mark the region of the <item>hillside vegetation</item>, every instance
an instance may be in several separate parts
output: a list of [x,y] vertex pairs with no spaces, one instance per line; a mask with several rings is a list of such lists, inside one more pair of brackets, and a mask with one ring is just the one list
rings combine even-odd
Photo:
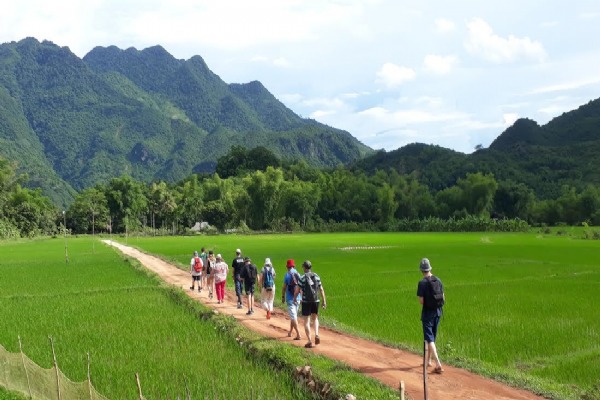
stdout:
[[412,144],[390,152],[381,151],[353,163],[352,170],[373,173],[378,169],[384,170],[392,169],[402,174],[412,174],[433,190],[441,190],[454,184],[468,173],[491,173],[498,180],[523,184],[532,189],[539,198],[550,199],[560,196],[564,185],[571,186],[579,190],[583,189],[590,184],[600,186],[600,98],[580,107],[576,110],[565,113],[542,126],[529,119],[520,119],[507,129],[486,149],[481,149],[469,155],[436,146],[421,144]]
[[213,172],[218,158],[226,153],[233,144],[252,148],[262,145],[285,159],[303,159],[313,166],[334,166],[361,158],[371,150],[346,132],[297,116],[280,102],[259,82],[243,84],[227,84],[209,69],[199,55],[187,60],[177,60],[161,47],[157,46],[142,50],[97,47],[81,60],[66,47],[59,47],[50,42],[28,38],[18,42],[6,43],[0,47],[0,155],[17,162],[19,172],[29,174],[29,185],[40,187],[55,203],[63,205],[71,202],[75,192],[126,173],[146,183],[155,180],[177,181],[195,172]]

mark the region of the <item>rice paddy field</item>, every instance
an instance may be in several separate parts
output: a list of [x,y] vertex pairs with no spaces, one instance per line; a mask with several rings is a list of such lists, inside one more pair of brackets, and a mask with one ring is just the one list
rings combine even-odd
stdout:
[[[125,243],[155,254],[186,268],[193,251],[205,247],[221,254],[230,264],[238,247],[260,267],[265,257],[270,257],[281,282],[287,258],[294,258],[297,265],[308,258],[324,283],[328,306],[321,318],[327,325],[418,352],[422,349],[420,309],[416,296],[420,258],[429,257],[435,274],[443,281],[447,300],[437,343],[442,360],[513,384],[540,391],[555,398],[591,398],[600,391],[600,311],[596,300],[600,289],[600,241],[582,240],[577,232],[566,235],[527,233],[407,233],[298,234],[238,236],[233,235],[118,239]],[[131,376],[139,371],[147,398],[175,398],[175,389],[185,386],[184,377],[202,373],[203,368],[217,373],[217,379],[195,382],[191,393],[209,393],[208,398],[248,398],[231,387],[250,387],[258,394],[267,386],[272,389],[268,398],[302,399],[310,397],[284,374],[279,375],[249,356],[234,342],[221,339],[212,326],[198,323],[197,316],[177,303],[155,282],[123,260],[115,251],[87,238],[69,238],[70,264],[65,264],[62,239],[9,242],[0,242],[0,325],[0,343],[13,352],[18,350],[17,335],[22,337],[26,354],[45,368],[52,365],[47,336],[54,336],[61,369],[73,380],[86,380],[86,350],[92,353],[92,380],[99,391],[110,398],[134,398],[137,392]],[[208,340],[215,345],[215,354],[197,344]],[[222,363],[224,359],[237,360],[233,363]]]
[[[187,390],[193,398],[227,399],[242,398],[267,399],[312,399],[312,395],[295,383],[289,374],[275,371],[272,367],[249,355],[246,349],[208,323],[202,323],[193,310],[177,302],[176,296],[126,261],[112,249],[98,243],[93,246],[91,238],[70,239],[68,246],[70,263],[66,264],[62,239],[51,239],[0,243],[0,343],[11,352],[19,352],[18,335],[22,339],[24,353],[43,368],[52,368],[52,354],[48,336],[53,337],[59,367],[71,381],[86,381],[87,371],[87,351],[91,356],[91,375],[94,386],[109,399],[128,399],[139,398],[134,374],[139,373],[143,392],[147,399],[170,398],[185,398]],[[0,399],[13,399],[12,395],[1,390]]]
[[597,300],[600,293],[600,241],[580,239],[581,235],[575,230],[571,234],[505,233],[392,233],[312,234],[128,239],[130,244],[186,266],[192,252],[203,246],[221,254],[230,263],[238,247],[260,267],[265,257],[270,257],[282,280],[286,258],[294,258],[299,266],[304,259],[312,260],[314,271],[322,277],[329,305],[322,319],[331,326],[349,330],[380,341],[419,352],[422,348],[420,309],[416,296],[417,281],[422,277],[418,267],[421,257],[429,257],[435,274],[443,281],[447,300],[437,343],[442,359],[492,377],[564,398],[579,398],[583,394],[597,397],[600,386],[600,308]]

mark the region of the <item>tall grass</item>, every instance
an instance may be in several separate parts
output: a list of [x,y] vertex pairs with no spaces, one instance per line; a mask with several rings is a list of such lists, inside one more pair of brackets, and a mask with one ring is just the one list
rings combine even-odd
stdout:
[[97,244],[93,248],[91,239],[76,239],[69,242],[70,262],[65,264],[63,242],[59,240],[43,240],[0,243],[0,302],[0,342],[10,351],[18,351],[17,336],[21,336],[25,353],[41,366],[48,368],[53,364],[47,336],[53,336],[60,369],[73,381],[86,380],[86,352],[90,351],[92,362],[92,380],[96,388],[107,397],[115,399],[136,398],[137,390],[133,374],[139,372],[144,393],[147,398],[184,398],[186,385],[193,398],[310,399],[311,394],[301,389],[288,374],[281,373],[248,353],[244,348],[210,324],[199,321],[197,313],[174,302],[168,291],[126,262],[113,250]]
[[295,258],[298,265],[305,259],[311,259],[314,271],[322,277],[328,298],[328,307],[322,318],[332,324],[342,324],[383,341],[419,351],[422,345],[419,305],[416,298],[417,281],[422,277],[417,267],[421,257],[429,257],[434,272],[444,282],[447,299],[438,342],[442,358],[483,370],[494,376],[506,374],[541,383],[548,390],[558,389],[564,393],[587,390],[597,383],[600,375],[600,313],[596,300],[600,287],[600,242],[575,239],[569,236],[541,235],[534,233],[465,233],[461,234],[431,233],[397,234],[356,233],[352,234],[314,234],[142,239],[130,243],[185,265],[192,251],[203,246],[222,253],[226,259],[232,258],[238,246],[260,266],[265,257],[271,257],[281,280],[286,258]]

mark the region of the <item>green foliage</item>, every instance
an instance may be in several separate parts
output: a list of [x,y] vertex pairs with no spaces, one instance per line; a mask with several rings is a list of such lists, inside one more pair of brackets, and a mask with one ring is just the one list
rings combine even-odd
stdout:
[[[320,316],[321,323],[330,326],[350,326],[355,331],[393,346],[408,348],[420,353],[423,343],[419,319],[420,307],[416,298],[416,287],[421,275],[418,269],[419,260],[425,256],[431,260],[434,272],[444,283],[447,300],[438,336],[438,348],[443,362],[460,365],[495,378],[507,380],[512,384],[532,388],[549,398],[576,399],[586,392],[593,393],[600,371],[597,341],[600,319],[590,317],[597,314],[595,304],[589,300],[600,281],[600,266],[597,255],[600,248],[600,241],[577,240],[572,236],[541,236],[537,233],[366,233],[258,235],[223,235],[210,238],[210,247],[227,256],[239,247],[255,260],[270,257],[275,267],[285,265],[285,260],[291,257],[297,260],[311,259],[314,271],[322,277],[329,306]],[[140,239],[139,246],[145,250],[186,263],[188,250],[197,239],[166,238],[154,239]],[[576,234],[580,229],[562,228]]]
[[[290,373],[274,368],[265,359],[252,354],[216,323],[206,308],[190,299],[179,290],[165,286],[138,267],[127,262],[113,250],[105,246],[97,246],[93,255],[91,238],[69,239],[70,264],[65,264],[62,240],[51,239],[0,243],[2,276],[0,290],[2,295],[0,342],[10,351],[19,352],[17,337],[21,336],[25,354],[44,369],[52,367],[52,353],[48,344],[48,336],[53,336],[60,369],[73,381],[86,381],[86,353],[91,354],[91,374],[94,387],[109,399],[138,398],[134,375],[139,372],[143,393],[147,399],[184,398],[187,390],[192,398],[216,398],[239,399],[252,397],[252,390],[256,399],[288,399],[309,400],[314,396],[296,384]],[[39,278],[41,267],[51,272],[44,274],[44,284],[31,284]],[[202,379],[205,371],[210,371],[210,378]],[[232,326],[231,318],[220,318]],[[303,353],[303,349],[297,349],[297,356]]]
[[235,144],[255,149],[250,158],[255,164],[247,166],[249,171],[280,165],[275,156],[290,159],[306,158],[311,165],[330,166],[355,160],[370,151],[349,134],[299,117],[273,97],[258,81],[244,85],[228,85],[212,72],[198,55],[184,62],[176,59],[159,46],[140,51],[97,47],[81,60],[66,48],[29,38],[24,40],[0,45],[0,154],[11,160],[19,160],[19,172],[27,172],[31,177],[28,185],[41,188],[61,208],[72,202],[75,192],[126,174],[146,183],[157,181],[175,182],[184,179],[193,172],[214,172],[217,159]]

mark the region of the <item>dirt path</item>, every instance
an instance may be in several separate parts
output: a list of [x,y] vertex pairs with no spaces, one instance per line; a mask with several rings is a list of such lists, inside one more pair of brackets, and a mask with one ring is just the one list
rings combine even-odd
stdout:
[[[411,353],[391,348],[363,339],[321,328],[320,332],[321,344],[310,351],[344,362],[356,370],[377,379],[393,388],[398,389],[400,381],[404,381],[407,395],[414,399],[423,398],[422,357]],[[276,308],[271,319],[267,321],[263,310],[258,308],[255,314],[247,317],[245,309],[236,309],[236,297],[231,290],[227,290],[225,303],[217,304],[215,299],[210,300],[206,291],[201,293],[189,291],[190,277],[189,273],[159,259],[118,243],[105,240],[106,244],[114,246],[126,255],[138,259],[144,266],[158,275],[167,283],[183,288],[189,296],[218,311],[231,315],[249,328],[263,335],[298,346],[304,346],[305,340],[293,341],[287,335],[289,320],[285,311]],[[525,400],[542,398],[524,390],[516,389],[458,368],[444,366],[445,372],[441,375],[428,375],[428,400],[476,399],[478,400],[505,399]],[[300,333],[304,336],[303,328]]]

